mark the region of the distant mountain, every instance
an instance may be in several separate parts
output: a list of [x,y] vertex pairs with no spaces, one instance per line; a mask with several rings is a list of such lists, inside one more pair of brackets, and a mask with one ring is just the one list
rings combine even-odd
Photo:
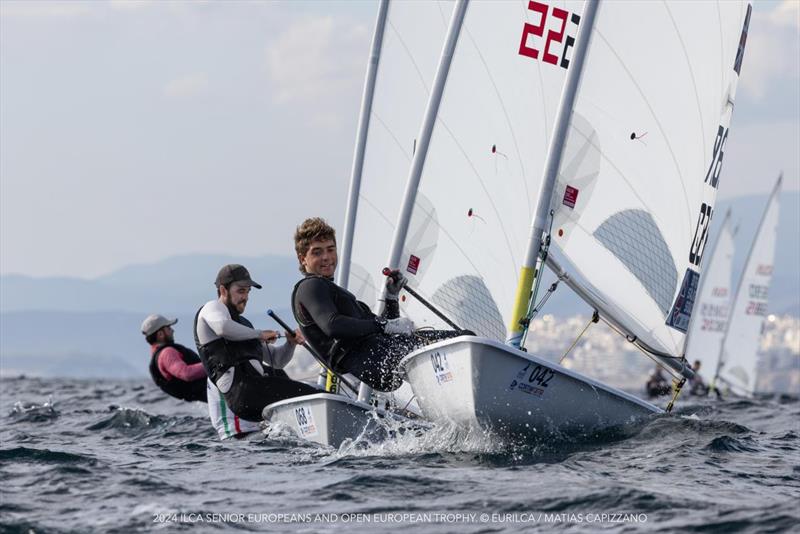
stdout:
[[[86,312],[109,311],[134,312],[145,315],[154,312],[180,315],[193,312],[206,301],[215,297],[214,279],[219,268],[226,263],[241,263],[248,267],[252,276],[264,286],[263,290],[253,290],[248,308],[251,314],[262,313],[268,308],[288,308],[292,288],[300,276],[296,258],[286,256],[239,257],[197,254],[172,257],[156,263],[125,267],[108,275],[89,280],[74,278],[36,278],[20,275],[0,276],[0,312],[27,311],[75,311]],[[800,192],[782,193],[779,231],[770,307],[774,313],[800,315],[800,239]],[[734,223],[739,225],[734,271],[737,280],[767,199],[765,195],[737,198],[731,201],[718,203],[712,225],[709,243],[713,243],[719,225],[727,208],[732,207]],[[548,305],[547,312],[560,317],[586,312],[588,307],[562,287]]]
[[[144,317],[141,313],[129,312],[18,311],[0,314],[0,373],[5,376],[23,374],[34,376],[131,378],[148,375],[149,347],[140,331],[140,326]],[[194,314],[170,315],[179,319],[175,327],[175,341],[194,349],[192,327]],[[247,314],[257,328],[277,329],[272,320],[262,314]],[[287,308],[274,310],[289,322],[294,323]]]
[[292,287],[300,276],[295,258],[270,256],[248,258],[217,255],[190,255],[170,258],[154,264],[128,266],[109,275],[91,280],[68,278],[35,278],[16,275],[0,277],[0,373],[4,375],[25,374],[40,376],[105,377],[125,378],[146,375],[148,362],[148,348],[140,331],[141,322],[149,313],[159,313],[180,319],[176,327],[176,341],[194,347],[192,325],[195,311],[207,301],[216,298],[214,281],[219,268],[226,263],[242,263],[249,269],[253,278],[264,286],[262,290],[253,290],[245,314],[258,328],[277,329],[277,325],[265,315],[266,310],[271,308],[289,323],[294,324],[289,303]]
[[153,264],[128,266],[105,276],[90,280],[74,278],[36,278],[20,275],[0,276],[0,312],[23,311],[114,311],[137,312],[144,315],[154,312],[173,315],[193,312],[207,301],[217,297],[214,281],[219,268],[228,263],[242,263],[248,268],[254,280],[263,285],[263,290],[253,290],[248,306],[251,314],[256,310],[261,314],[268,308],[289,308],[289,300],[294,283],[300,278],[296,258],[283,256],[239,257],[216,255],[186,255],[169,258]]
[[[218,268],[227,263],[241,263],[247,266],[255,280],[263,284],[265,289],[252,291],[246,315],[260,328],[277,328],[264,312],[269,308],[275,309],[290,323],[295,324],[288,307],[291,291],[300,276],[295,257],[267,256],[246,258],[217,255],[187,255],[169,258],[153,264],[128,266],[106,276],[89,280],[73,278],[38,278],[16,275],[0,276],[0,374],[24,373],[51,376],[140,376],[147,373],[147,347],[138,328],[146,315],[155,312],[178,317],[177,341],[192,346],[191,324],[195,310],[217,295],[213,284]],[[770,303],[771,313],[800,316],[800,239],[800,192],[782,194],[779,235]],[[711,230],[710,243],[714,240],[725,211],[730,205],[739,228],[734,266],[735,280],[739,275],[766,201],[766,195],[718,203]],[[561,317],[592,313],[590,308],[565,287],[560,287],[542,312]],[[552,281],[545,279],[544,288]]]

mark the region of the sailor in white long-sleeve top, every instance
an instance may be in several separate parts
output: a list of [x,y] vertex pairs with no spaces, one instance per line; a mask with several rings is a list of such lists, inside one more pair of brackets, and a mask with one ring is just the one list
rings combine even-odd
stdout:
[[280,347],[271,346],[280,335],[275,331],[255,329],[249,321],[241,315],[245,310],[251,287],[262,288],[250,278],[248,270],[239,264],[225,265],[219,272],[216,281],[218,299],[207,302],[198,312],[195,319],[195,339],[201,359],[210,379],[218,389],[233,412],[242,419],[249,421],[262,421],[262,409],[267,405],[285,399],[319,392],[316,388],[290,379],[282,369],[291,361],[296,344],[303,342],[302,334],[298,331],[293,334],[287,332],[287,343]]

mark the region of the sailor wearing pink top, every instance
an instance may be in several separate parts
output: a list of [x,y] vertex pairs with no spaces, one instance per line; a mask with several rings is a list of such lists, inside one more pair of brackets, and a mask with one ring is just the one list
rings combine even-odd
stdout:
[[193,364],[187,364],[184,360],[182,353],[173,346],[165,346],[151,345],[151,355],[160,349],[161,351],[157,360],[158,369],[163,377],[169,380],[175,379],[186,382],[191,382],[206,378],[206,374],[201,362]]
[[157,386],[169,395],[182,400],[206,402],[207,396],[205,384],[206,374],[198,355],[190,349],[175,343],[173,325],[177,323],[177,319],[168,319],[163,316],[154,314],[147,317],[142,324],[141,331],[146,337],[146,341],[151,347],[151,356],[149,368],[151,377]]

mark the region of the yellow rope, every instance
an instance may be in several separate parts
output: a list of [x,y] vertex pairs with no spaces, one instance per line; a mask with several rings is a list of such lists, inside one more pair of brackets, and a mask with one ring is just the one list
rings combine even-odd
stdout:
[[666,412],[670,413],[676,400],[680,393],[686,381],[686,377],[681,377],[680,381],[676,380],[673,382],[674,388],[674,392],[672,398],[668,404],[666,408]]
[[598,322],[599,318],[597,311],[595,311],[590,321],[562,356],[559,361],[559,366],[563,362],[566,357],[576,345],[580,339],[582,337],[592,324]]

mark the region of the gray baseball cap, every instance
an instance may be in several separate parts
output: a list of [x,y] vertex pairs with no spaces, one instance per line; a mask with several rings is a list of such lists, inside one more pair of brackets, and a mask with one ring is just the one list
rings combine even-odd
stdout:
[[158,314],[151,314],[143,322],[141,326],[141,331],[145,336],[149,336],[161,329],[167,326],[171,326],[177,323],[178,319],[170,319]]
[[235,282],[243,285],[252,286],[261,289],[261,285],[251,279],[249,271],[244,266],[237,264],[229,264],[222,267],[219,272],[216,279],[215,284],[218,288],[223,285],[227,286]]

